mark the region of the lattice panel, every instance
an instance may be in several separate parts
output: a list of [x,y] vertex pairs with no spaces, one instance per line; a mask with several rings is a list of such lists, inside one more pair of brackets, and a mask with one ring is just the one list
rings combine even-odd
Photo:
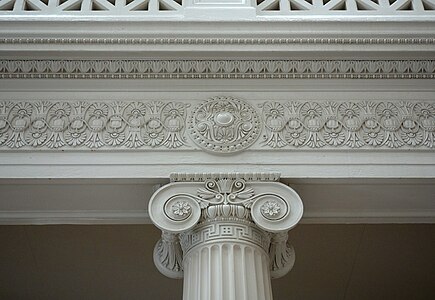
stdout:
[[308,15],[312,14],[317,15],[342,14],[352,15],[353,14],[359,15],[364,14],[372,15],[373,14],[377,15],[418,14],[424,14],[435,11],[435,0],[257,0],[257,10],[258,14],[264,14],[269,15],[273,14],[284,15]]
[[135,14],[146,12],[151,13],[166,12],[176,12],[181,10],[183,5],[183,0],[0,0],[0,14],[33,14],[56,15],[68,14],[91,15],[116,15]]

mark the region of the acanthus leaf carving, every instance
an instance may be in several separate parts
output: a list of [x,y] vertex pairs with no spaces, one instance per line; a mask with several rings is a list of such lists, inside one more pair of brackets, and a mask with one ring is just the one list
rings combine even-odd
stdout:
[[272,278],[279,278],[285,275],[293,268],[295,261],[295,252],[293,246],[289,243],[288,238],[288,233],[287,232],[283,233],[276,233],[271,236],[271,240],[269,252],[270,262],[270,266],[271,274]]
[[167,232],[162,232],[161,238],[155,246],[153,256],[155,264],[161,273],[168,277],[176,279],[183,278],[183,255],[178,234],[175,234]]

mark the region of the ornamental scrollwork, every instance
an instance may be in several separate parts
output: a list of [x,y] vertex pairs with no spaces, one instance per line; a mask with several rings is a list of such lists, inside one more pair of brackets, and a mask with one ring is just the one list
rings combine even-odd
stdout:
[[[249,183],[241,178],[229,178],[209,179],[200,183],[181,183],[182,187],[187,186],[188,190],[181,188],[177,190],[175,185],[173,189],[178,191],[164,197],[152,198],[150,202],[150,216],[156,224],[161,224],[162,230],[173,232],[178,232],[182,229],[187,230],[202,220],[218,218],[222,219],[233,218],[252,220],[262,229],[272,232],[280,232],[282,228],[291,227],[294,220],[294,214],[297,214],[296,219],[301,217],[301,206],[299,196],[289,188],[282,190],[281,184],[274,183],[270,191],[265,191],[261,183]],[[278,184],[279,188],[277,191],[273,190],[273,186]],[[300,208],[292,212],[292,205]],[[162,187],[162,195],[168,187]],[[250,216],[245,215],[246,211]]]

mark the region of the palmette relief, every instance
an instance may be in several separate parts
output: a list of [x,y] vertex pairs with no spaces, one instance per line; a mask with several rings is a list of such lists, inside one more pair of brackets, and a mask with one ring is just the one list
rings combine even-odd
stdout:
[[[345,79],[408,79],[412,78],[425,79],[433,79],[435,75],[435,60],[429,60],[36,60],[0,60],[0,78],[33,79],[46,79],[57,78],[80,79],[86,78],[101,79],[139,79],[172,79],[176,78],[189,79],[226,79],[305,78],[328,79],[332,78]],[[355,43],[375,44],[389,42],[370,39],[348,39],[338,40],[328,39],[328,43],[342,43],[346,40],[346,44]],[[264,39],[259,39],[259,44],[267,44],[273,41],[279,44],[284,43],[285,39]],[[286,39],[288,43],[316,43],[316,39],[302,39],[298,42]],[[416,39],[414,43],[434,43],[433,39]],[[222,44],[228,43],[230,39],[210,39]],[[154,39],[154,43],[167,43],[169,39]],[[103,39],[104,43],[117,43],[117,40]],[[405,39],[397,41],[393,39],[390,43],[405,43]],[[182,37],[172,43],[182,42]],[[237,39],[239,44],[242,39]],[[198,42],[206,42],[206,39]]]

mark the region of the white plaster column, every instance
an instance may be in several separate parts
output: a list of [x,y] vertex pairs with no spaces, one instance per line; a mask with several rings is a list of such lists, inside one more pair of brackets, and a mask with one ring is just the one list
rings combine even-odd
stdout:
[[162,229],[162,237],[155,247],[154,260],[157,267],[164,275],[173,278],[184,278],[183,300],[272,300],[271,278],[284,276],[293,266],[295,257],[293,249],[288,243],[288,231],[297,224],[302,216],[303,208],[302,203],[298,195],[286,185],[279,183],[277,174],[262,174],[215,174],[173,175],[171,183],[159,189],[151,198],[149,208],[150,216],[155,225]]
[[[225,299],[230,300],[253,300],[272,299],[268,254],[262,246],[248,238],[244,241],[238,241],[235,235],[252,234],[262,238],[262,242],[269,241],[268,236],[257,229],[246,224],[238,224],[234,222],[217,222],[200,226],[182,237],[190,241],[186,241],[186,253],[183,260],[184,274],[184,299],[200,300],[198,299],[217,300]],[[199,237],[204,241],[192,247],[192,239]],[[212,236],[219,233],[219,237]]]

